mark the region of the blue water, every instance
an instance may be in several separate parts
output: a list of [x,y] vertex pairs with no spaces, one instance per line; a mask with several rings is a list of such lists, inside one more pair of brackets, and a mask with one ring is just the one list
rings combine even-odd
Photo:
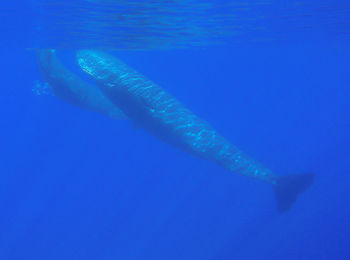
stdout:
[[[349,5],[341,1],[333,1],[329,12],[317,10],[318,1],[311,1],[312,9],[302,5],[293,11],[295,21],[279,27],[276,20],[262,20],[273,25],[268,32],[252,30],[243,42],[236,39],[237,35],[229,35],[226,43],[210,44],[203,37],[201,47],[184,48],[183,43],[160,50],[156,48],[136,51],[120,46],[111,52],[174,95],[199,116],[207,120],[235,145],[278,174],[315,173],[317,178],[313,186],[301,196],[289,212],[281,214],[277,211],[273,192],[270,186],[232,173],[164,144],[141,129],[135,129],[129,121],[117,120],[72,106],[50,95],[35,95],[31,90],[41,77],[33,48],[46,44],[50,47],[64,47],[58,53],[63,62],[73,71],[84,77],[74,61],[76,42],[67,47],[67,40],[50,44],[47,32],[35,34],[35,27],[40,17],[34,15],[23,0],[23,6],[11,4],[2,8],[6,23],[2,24],[1,62],[2,80],[0,103],[2,113],[0,174],[0,259],[8,260],[27,259],[107,259],[170,259],[216,260],[237,259],[350,259],[349,239],[350,229],[349,184],[350,148],[350,76]],[[308,14],[308,21],[295,14]],[[286,6],[289,2],[279,1],[277,5]],[[305,27],[293,25],[305,23]],[[284,27],[291,30],[282,33]]]

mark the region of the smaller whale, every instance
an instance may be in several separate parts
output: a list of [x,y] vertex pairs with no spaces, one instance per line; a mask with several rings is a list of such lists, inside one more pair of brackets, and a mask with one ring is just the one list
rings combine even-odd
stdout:
[[119,109],[108,99],[104,95],[98,87],[87,83],[63,66],[57,57],[55,50],[47,49],[38,49],[36,52],[39,65],[44,81],[48,83],[54,95],[59,98],[70,104],[93,111],[104,114],[116,119],[126,119],[124,113]]

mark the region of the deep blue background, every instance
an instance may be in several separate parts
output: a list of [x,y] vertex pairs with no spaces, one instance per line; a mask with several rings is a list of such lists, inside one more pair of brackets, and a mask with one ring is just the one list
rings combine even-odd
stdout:
[[[201,49],[137,52],[127,51],[113,52],[120,58],[169,91],[196,113],[210,122],[220,132],[243,150],[279,174],[314,172],[318,177],[313,187],[300,197],[291,211],[282,215],[277,212],[273,192],[268,185],[233,174],[210,163],[181,152],[157,140],[140,129],[135,131],[129,121],[119,121],[71,106],[51,96],[35,96],[31,90],[35,81],[41,78],[33,51],[9,46],[0,50],[2,82],[0,101],[1,118],[0,173],[0,259],[8,260],[17,259],[196,259],[350,259],[349,239],[350,229],[349,187],[350,131],[350,42],[339,36],[334,38],[318,37],[277,42],[239,44]],[[59,56],[74,70],[78,71],[71,51],[61,51]],[[9,29],[5,39],[13,32]]]

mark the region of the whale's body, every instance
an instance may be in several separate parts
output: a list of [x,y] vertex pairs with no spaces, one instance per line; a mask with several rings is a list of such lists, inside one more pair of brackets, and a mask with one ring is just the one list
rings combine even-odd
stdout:
[[215,163],[233,172],[258,179],[273,185],[276,192],[279,210],[283,212],[290,208],[299,193],[303,192],[313,182],[313,174],[278,176],[274,174],[268,169],[250,158],[218,133],[205,121],[195,115],[172,96],[157,85],[119,60],[103,52],[88,50],[78,51],[77,59],[80,67],[97,81],[104,95],[110,100],[131,120],[138,126],[145,129],[153,135],[166,142],[190,153]]
[[181,149],[201,157],[205,159],[210,160],[233,171],[269,182],[273,182],[275,177],[270,171],[249,158],[219,134],[205,121],[196,116],[173,97],[163,89],[117,59],[100,52],[84,51],[80,51],[78,60],[81,67],[101,83],[100,87],[107,97],[119,108],[123,111],[128,118],[134,122],[134,124],[146,130],[160,139]]

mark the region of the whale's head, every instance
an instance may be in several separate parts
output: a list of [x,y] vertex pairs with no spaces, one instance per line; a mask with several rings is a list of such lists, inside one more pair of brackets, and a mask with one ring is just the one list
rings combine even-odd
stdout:
[[99,81],[102,81],[107,84],[109,83],[116,82],[121,79],[125,76],[130,73],[130,68],[124,63],[120,60],[108,54],[101,51],[91,50],[81,50],[77,52],[77,60],[79,65],[83,71],[87,73],[95,79]]
[[105,82],[113,77],[114,71],[115,65],[114,67],[115,59],[112,60],[110,56],[104,53],[99,51],[89,50],[81,50],[77,52],[77,60],[79,65],[82,70],[98,81],[103,81]]
[[37,52],[36,53],[39,64],[40,69],[45,76],[53,70],[51,68],[57,63],[57,59],[56,55],[55,50],[51,49],[39,49],[35,51]]

